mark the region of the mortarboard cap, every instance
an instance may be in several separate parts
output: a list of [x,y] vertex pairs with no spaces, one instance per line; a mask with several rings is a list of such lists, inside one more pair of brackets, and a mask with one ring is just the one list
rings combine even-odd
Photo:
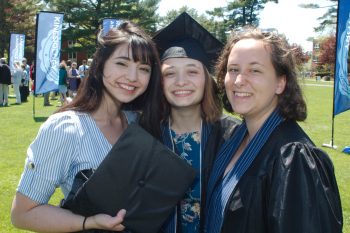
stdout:
[[167,26],[156,33],[153,38],[156,44],[162,60],[163,61],[169,58],[176,58],[187,57],[201,61],[209,70],[211,70],[217,59],[224,45],[195,20],[185,12],[183,12],[172,22]]
[[[122,224],[128,229],[136,233],[154,233],[158,232],[161,226],[171,213],[173,209],[183,196],[192,183],[195,177],[195,170],[182,159],[139,126],[136,124],[130,124],[97,169],[92,174],[88,180],[74,193],[73,190],[79,180],[75,179],[73,186],[72,191],[63,205],[63,208],[71,209],[72,212],[86,216],[91,216],[99,213],[103,213],[115,216],[120,209],[126,209],[126,215]],[[80,180],[82,176],[80,173],[75,177],[80,176]]]

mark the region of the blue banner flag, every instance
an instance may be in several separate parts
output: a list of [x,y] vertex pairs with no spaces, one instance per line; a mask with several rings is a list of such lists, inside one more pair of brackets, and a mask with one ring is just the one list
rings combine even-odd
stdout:
[[22,63],[22,59],[24,58],[25,40],[25,35],[21,34],[11,34],[10,39],[10,44],[9,65],[12,72],[14,69],[14,64],[15,62],[19,62]]
[[336,115],[349,109],[350,109],[350,81],[348,78],[348,55],[349,51],[350,31],[350,0],[338,0],[338,13],[337,38],[336,58],[335,71],[334,106],[334,115]]
[[59,69],[60,58],[61,40],[63,18],[63,14],[59,13],[41,12],[37,14],[37,25],[36,47],[35,80],[35,93],[38,94],[44,93],[58,89]]
[[106,35],[110,29],[116,27],[120,25],[122,21],[115,19],[109,18],[105,18],[107,19],[103,19],[103,35]]

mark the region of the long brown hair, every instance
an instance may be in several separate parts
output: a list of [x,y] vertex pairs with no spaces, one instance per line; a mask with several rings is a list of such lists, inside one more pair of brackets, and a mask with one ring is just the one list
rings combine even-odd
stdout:
[[122,108],[128,110],[139,111],[142,113],[139,122],[145,129],[158,138],[160,134],[159,124],[160,120],[158,113],[161,106],[159,96],[162,96],[161,83],[160,85],[161,75],[159,57],[153,41],[144,31],[135,24],[126,20],[116,28],[111,29],[105,36],[100,32],[98,36],[98,46],[93,58],[88,77],[83,78],[78,90],[77,95],[72,102],[58,110],[59,112],[71,110],[90,113],[95,111],[101,103],[105,89],[103,82],[103,74],[104,66],[106,61],[120,45],[128,44],[132,52],[132,58],[135,62],[139,62],[149,64],[152,69],[150,80],[147,88],[145,92],[130,103],[123,104]]
[[[307,107],[297,80],[295,61],[293,53],[288,43],[284,37],[275,33],[269,32],[263,32],[259,29],[251,27],[246,27],[241,31],[234,33],[223,49],[216,66],[216,72],[219,88],[224,91],[225,89],[224,82],[227,71],[227,66],[229,55],[232,49],[237,42],[243,39],[250,39],[261,40],[271,50],[271,60],[277,76],[280,77],[284,75],[286,78],[286,85],[284,91],[278,95],[278,101],[277,108],[282,116],[287,119],[290,119],[298,121],[304,121],[307,116]],[[225,109],[230,112],[234,112],[230,104],[229,106],[226,95],[224,95],[223,101]]]

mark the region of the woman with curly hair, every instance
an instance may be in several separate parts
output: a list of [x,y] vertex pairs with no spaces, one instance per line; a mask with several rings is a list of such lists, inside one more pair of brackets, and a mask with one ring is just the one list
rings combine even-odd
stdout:
[[225,232],[250,233],[265,233],[270,232],[279,233],[306,232],[310,233],[329,232],[342,232],[342,214],[339,194],[331,160],[326,153],[317,148],[308,136],[296,122],[306,120],[307,114],[306,104],[303,98],[301,89],[298,84],[292,51],[283,37],[273,33],[264,33],[260,30],[255,28],[246,28],[234,35],[226,45],[219,59],[217,66],[218,83],[221,88],[225,88],[229,111],[240,115],[244,121],[236,130],[233,135],[220,149],[213,166],[208,185],[207,196],[205,231],[209,233]]

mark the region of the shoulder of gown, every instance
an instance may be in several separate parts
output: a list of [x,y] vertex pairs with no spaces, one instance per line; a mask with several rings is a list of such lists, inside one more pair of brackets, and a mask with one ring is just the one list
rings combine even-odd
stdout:
[[274,136],[278,138],[285,137],[274,147],[274,158],[269,175],[269,179],[268,217],[269,227],[272,232],[306,232],[310,233],[323,232],[342,232],[342,221],[343,223],[340,197],[337,185],[332,162],[328,155],[322,150],[316,147],[311,140],[301,128],[295,123],[288,123],[279,130],[284,134]]

